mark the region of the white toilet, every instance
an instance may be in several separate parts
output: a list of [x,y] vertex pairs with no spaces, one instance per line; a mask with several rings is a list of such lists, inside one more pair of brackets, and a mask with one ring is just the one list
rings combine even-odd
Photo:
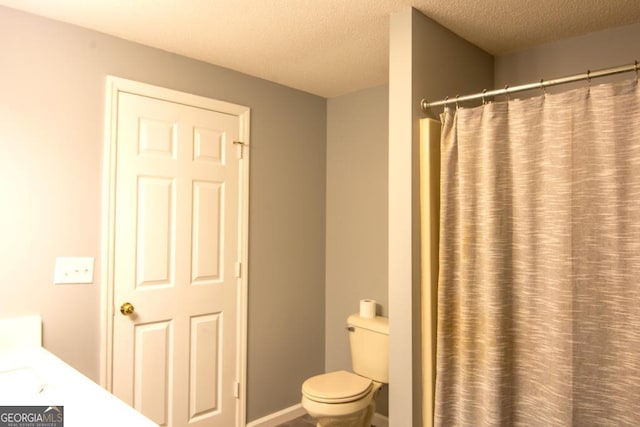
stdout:
[[337,371],[315,376],[308,379],[302,384],[302,405],[309,414],[317,420],[317,427],[369,427],[375,411],[375,398],[382,385],[388,383],[388,356],[389,352],[388,331],[388,318],[382,317],[365,318],[353,313],[347,320],[352,360],[353,373],[345,371]]

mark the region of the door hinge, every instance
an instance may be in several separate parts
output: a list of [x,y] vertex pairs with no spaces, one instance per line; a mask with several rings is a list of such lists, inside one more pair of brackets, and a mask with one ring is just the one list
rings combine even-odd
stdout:
[[235,382],[234,385],[234,391],[233,389],[234,397],[236,398],[240,398],[240,384],[239,382]]
[[243,159],[244,149],[245,147],[249,147],[250,146],[246,143],[241,141],[233,141],[233,144],[237,146],[237,155],[238,159]]
[[236,262],[235,267],[235,277],[237,278],[241,278],[242,274],[242,263],[240,262]]

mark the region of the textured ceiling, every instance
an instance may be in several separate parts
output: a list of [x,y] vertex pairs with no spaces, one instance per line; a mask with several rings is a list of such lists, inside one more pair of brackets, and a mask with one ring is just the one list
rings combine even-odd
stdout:
[[457,34],[496,56],[535,45],[617,26],[640,22],[640,0],[278,0],[0,0],[0,4],[95,30],[235,70],[326,97],[333,97],[387,82],[388,71],[388,22],[390,13],[412,6]]

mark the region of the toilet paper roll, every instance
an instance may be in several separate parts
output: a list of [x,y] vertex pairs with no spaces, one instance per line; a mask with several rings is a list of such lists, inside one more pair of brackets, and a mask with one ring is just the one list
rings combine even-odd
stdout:
[[369,299],[360,300],[360,317],[367,318],[372,318],[376,317],[376,301]]

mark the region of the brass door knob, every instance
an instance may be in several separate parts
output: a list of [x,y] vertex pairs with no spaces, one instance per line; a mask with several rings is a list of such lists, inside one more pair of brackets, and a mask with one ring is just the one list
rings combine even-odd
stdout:
[[129,315],[133,314],[135,310],[134,306],[128,302],[126,302],[122,304],[120,308],[121,313],[126,316]]

